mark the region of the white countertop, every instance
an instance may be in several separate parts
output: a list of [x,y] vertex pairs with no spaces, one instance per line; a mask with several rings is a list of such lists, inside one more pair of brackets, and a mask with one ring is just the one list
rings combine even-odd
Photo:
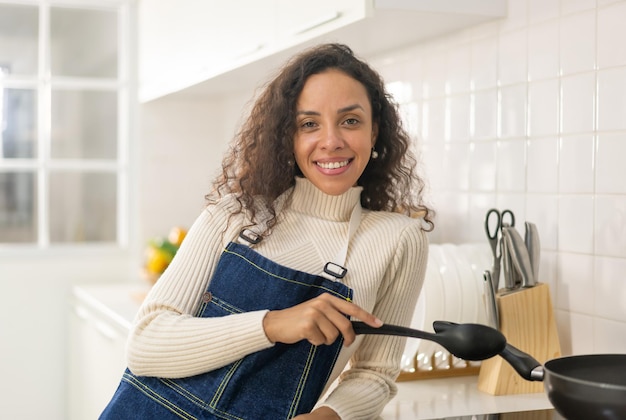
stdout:
[[450,378],[419,380],[398,383],[398,395],[387,405],[382,414],[383,420],[412,420],[462,416],[522,411],[550,409],[553,408],[544,392],[539,393],[495,396],[480,391],[477,387],[477,376],[462,376]]
[[[385,408],[381,417],[385,420],[415,420],[522,411],[548,409],[552,407],[545,393],[495,396],[480,391],[477,387],[477,376],[461,376],[459,377],[398,382],[398,394]],[[124,329],[128,330],[140,304],[141,298],[150,288],[142,284],[114,284],[110,285],[94,285],[78,286],[74,288],[74,298],[96,311]]]

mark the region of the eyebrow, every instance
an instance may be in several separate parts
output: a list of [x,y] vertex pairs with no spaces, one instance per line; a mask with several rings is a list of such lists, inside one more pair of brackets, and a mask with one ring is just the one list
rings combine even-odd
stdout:
[[[337,114],[338,114],[351,111],[356,109],[360,109],[364,111],[365,111],[363,107],[359,104],[354,104],[339,109],[338,111],[337,109]],[[315,111],[300,110],[302,111],[297,111],[296,115],[320,115],[320,113]]]

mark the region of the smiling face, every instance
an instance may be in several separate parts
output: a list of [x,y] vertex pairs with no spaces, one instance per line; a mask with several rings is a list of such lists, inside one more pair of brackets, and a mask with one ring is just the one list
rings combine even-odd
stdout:
[[356,184],[368,163],[375,140],[376,130],[373,124],[371,105],[364,86],[359,82],[341,71],[332,69],[310,76],[305,83],[297,102],[296,131],[294,142],[294,153],[296,161],[303,175],[319,189],[328,195],[340,195]]

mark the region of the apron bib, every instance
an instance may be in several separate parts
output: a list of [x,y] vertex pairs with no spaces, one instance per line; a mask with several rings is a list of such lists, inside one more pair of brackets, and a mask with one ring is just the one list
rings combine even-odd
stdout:
[[[343,344],[341,335],[332,345],[315,346],[304,340],[292,345],[277,343],[272,347],[249,355],[229,365],[203,374],[181,379],[172,379],[135,376],[127,369],[113,398],[102,414],[100,419],[226,419],[230,420],[289,419],[299,414],[311,412],[325,387]],[[204,294],[196,317],[217,317],[263,309],[276,310],[288,308],[311,299],[323,293],[329,293],[347,300],[352,300],[353,292],[349,287],[330,278],[294,270],[271,261],[244,245],[231,242],[223,252],[209,286]]]

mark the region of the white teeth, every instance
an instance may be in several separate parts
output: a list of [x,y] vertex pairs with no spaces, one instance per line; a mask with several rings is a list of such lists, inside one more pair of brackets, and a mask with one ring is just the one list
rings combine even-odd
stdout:
[[347,159],[346,161],[338,162],[331,162],[325,163],[321,162],[317,162],[317,165],[324,169],[337,169],[346,166],[349,162]]

